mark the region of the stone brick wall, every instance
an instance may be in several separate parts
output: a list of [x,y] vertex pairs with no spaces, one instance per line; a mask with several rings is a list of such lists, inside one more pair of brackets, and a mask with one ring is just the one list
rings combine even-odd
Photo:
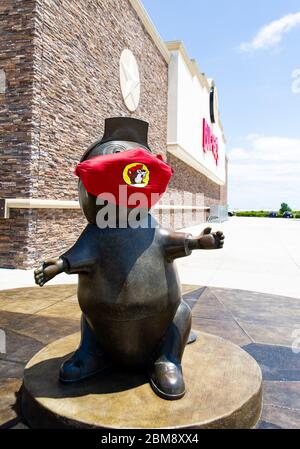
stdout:
[[33,44],[34,12],[35,0],[1,0],[0,7],[0,68],[5,74],[5,88],[0,95],[0,185],[1,197],[14,197],[19,196],[26,197],[30,196],[31,172],[31,145],[32,111],[33,60],[34,48]]
[[[6,158],[0,177],[2,184],[0,197],[32,197],[42,199],[77,199],[77,180],[73,175],[74,169],[82,154],[91,143],[103,134],[104,118],[115,116],[133,116],[150,122],[149,142],[155,151],[165,153],[167,126],[167,109],[168,69],[167,64],[131,6],[128,0],[35,0],[5,1],[0,7],[4,40],[0,44],[0,67],[5,69],[8,86],[5,103],[0,93],[1,122],[6,115],[5,127],[5,148],[0,147],[1,158]],[[33,211],[14,211],[9,221],[0,220],[0,233],[6,244],[0,247],[0,267],[30,268],[47,255],[60,254],[62,245],[61,240],[66,247],[70,246],[86,223],[78,211],[33,210]],[[132,115],[127,109],[122,98],[119,81],[119,59],[124,48],[128,48],[134,53],[139,65],[141,80],[141,97],[138,109]],[[22,242],[15,242],[15,234],[22,235]]]
[[[0,97],[0,199],[9,197],[70,200],[77,200],[77,180],[73,175],[74,169],[85,149],[103,133],[104,118],[116,116],[131,116],[149,121],[149,143],[153,150],[166,155],[167,125],[168,65],[142,24],[128,0],[0,0],[0,69],[5,70],[6,90]],[[46,257],[59,255],[73,244],[86,223],[80,211],[52,210],[12,210],[10,220],[0,219],[0,267],[15,268],[32,268]],[[205,205],[220,203],[225,196],[217,185],[169,154],[169,162],[176,171],[170,186],[179,205],[183,191],[189,194],[204,193]],[[119,80],[119,59],[124,48],[128,48],[134,53],[139,65],[141,80],[141,95],[139,107],[133,114],[128,111],[122,98]],[[178,212],[173,212],[170,225],[175,228],[181,227],[181,218]],[[156,214],[162,223],[168,225],[168,213],[162,212]]]
[[[37,21],[35,69],[37,76],[36,108],[40,116],[40,126],[35,128],[35,144],[34,151],[39,154],[38,173],[34,180],[34,196],[61,199],[75,199],[77,195],[77,181],[73,175],[74,168],[86,148],[103,133],[104,118],[123,115],[144,119],[150,122],[150,132],[149,141],[154,149],[161,152],[165,151],[167,124],[167,64],[143,26],[128,0],[37,0]],[[122,98],[119,79],[119,59],[124,48],[129,48],[135,55],[139,65],[141,80],[141,98],[139,107],[133,114],[128,111]]]
[[[33,89],[33,59],[34,47],[33,43],[35,8],[35,0],[1,0],[0,7],[0,71],[2,71],[2,83],[0,97],[0,198],[29,197],[31,190],[31,156],[32,107]],[[22,266],[27,257],[28,237],[28,223],[32,214],[29,210],[18,211],[12,211],[10,220],[0,219],[0,266],[12,268],[18,266]]]
[[211,205],[220,203],[220,186],[212,181],[204,175],[200,173],[191,167],[187,165],[173,155],[169,154],[168,159],[169,164],[173,167],[174,171],[173,177],[169,186],[172,189],[177,190],[181,190],[183,189],[187,191],[195,194],[200,193],[204,194],[204,205],[207,207]]
[[[85,149],[95,140],[103,134],[104,119],[113,116],[133,116],[150,122],[149,142],[157,152],[165,152],[167,125],[167,111],[168,67],[162,56],[143,26],[128,0],[47,0],[41,1],[37,0],[37,17],[35,70],[36,74],[35,113],[40,125],[35,127],[33,152],[37,155],[38,162],[36,175],[33,180],[33,195],[40,198],[77,199],[77,180],[73,175],[74,169]],[[72,245],[85,225],[85,221],[80,212],[60,211],[39,211],[36,215],[36,229],[34,233],[34,244],[31,252],[30,265],[50,254],[57,255]],[[138,109],[132,115],[127,109],[122,98],[119,80],[119,59],[124,48],[128,48],[134,53],[139,65],[141,80],[141,97]]]
[[[191,194],[191,199],[188,205],[195,205],[195,198],[198,193],[203,195],[201,206],[208,207],[218,204],[223,205],[227,205],[228,160],[226,158],[226,184],[222,187],[183,162],[171,154],[168,154],[168,161],[174,170],[174,174],[169,186],[169,190],[173,192],[174,199],[177,195],[177,200],[174,204],[182,204],[182,198],[183,194],[188,198],[187,194]],[[171,224],[174,228],[183,227],[187,227],[195,224],[200,220],[204,221],[209,217],[209,212],[207,211],[201,214],[184,217],[180,216],[181,212],[174,213],[174,218],[171,219]],[[180,225],[184,222],[184,226]]]
[[40,262],[47,258],[56,257],[62,254],[74,244],[87,223],[80,210],[64,210],[46,209],[44,210],[34,210],[29,233],[31,238],[31,242],[28,247],[27,262],[28,266],[35,266]]

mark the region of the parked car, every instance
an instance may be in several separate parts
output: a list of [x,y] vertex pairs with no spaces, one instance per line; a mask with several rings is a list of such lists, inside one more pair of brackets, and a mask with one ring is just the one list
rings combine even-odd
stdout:
[[277,212],[272,211],[269,213],[269,217],[271,218],[273,218],[277,217]]
[[230,211],[228,211],[228,215],[229,217],[233,217],[235,215],[234,212]]
[[283,218],[293,218],[293,214],[291,212],[287,211],[283,213]]

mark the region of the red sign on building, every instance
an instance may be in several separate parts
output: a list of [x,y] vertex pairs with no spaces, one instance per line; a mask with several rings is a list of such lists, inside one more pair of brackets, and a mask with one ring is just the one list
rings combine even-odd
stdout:
[[218,139],[213,133],[211,128],[204,118],[203,119],[203,141],[202,145],[204,154],[210,151],[213,153],[214,160],[215,158],[216,165],[218,165],[219,153]]

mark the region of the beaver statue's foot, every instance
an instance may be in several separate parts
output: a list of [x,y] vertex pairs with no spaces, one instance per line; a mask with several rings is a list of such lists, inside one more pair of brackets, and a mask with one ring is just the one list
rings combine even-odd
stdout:
[[175,400],[179,399],[183,397],[185,393],[185,387],[182,370],[181,364],[172,362],[167,359],[163,357],[155,362],[150,371],[150,383],[153,389],[156,394],[164,399],[171,400]]
[[71,383],[79,381],[85,379],[94,375],[104,370],[108,365],[104,358],[103,354],[96,354],[84,352],[80,347],[72,356],[63,363],[60,369],[59,378],[61,382],[66,383]]
[[102,371],[109,366],[104,353],[100,346],[96,340],[92,331],[84,315],[81,316],[81,340],[78,348],[69,359],[66,360],[61,366],[59,376],[61,382],[68,383],[76,382],[92,376]]
[[150,383],[156,394],[165,399],[170,400],[176,400],[182,398],[185,393],[185,387],[182,370],[181,363],[184,350],[187,343],[191,343],[195,341],[197,337],[193,330],[191,333],[191,308],[183,301],[181,301],[174,318],[162,340],[161,345],[154,357],[149,369]]

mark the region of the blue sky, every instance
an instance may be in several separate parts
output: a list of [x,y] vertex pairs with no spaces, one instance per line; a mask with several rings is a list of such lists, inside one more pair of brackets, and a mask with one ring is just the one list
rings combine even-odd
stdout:
[[278,209],[281,202],[288,202],[292,208],[300,210],[300,0],[216,0],[212,1],[192,0],[142,0],[144,5],[160,34],[164,40],[182,40],[190,57],[196,59],[201,69],[209,77],[213,78],[218,86],[221,118],[227,140],[227,151],[230,160],[229,181],[229,204],[230,208],[251,209]]

